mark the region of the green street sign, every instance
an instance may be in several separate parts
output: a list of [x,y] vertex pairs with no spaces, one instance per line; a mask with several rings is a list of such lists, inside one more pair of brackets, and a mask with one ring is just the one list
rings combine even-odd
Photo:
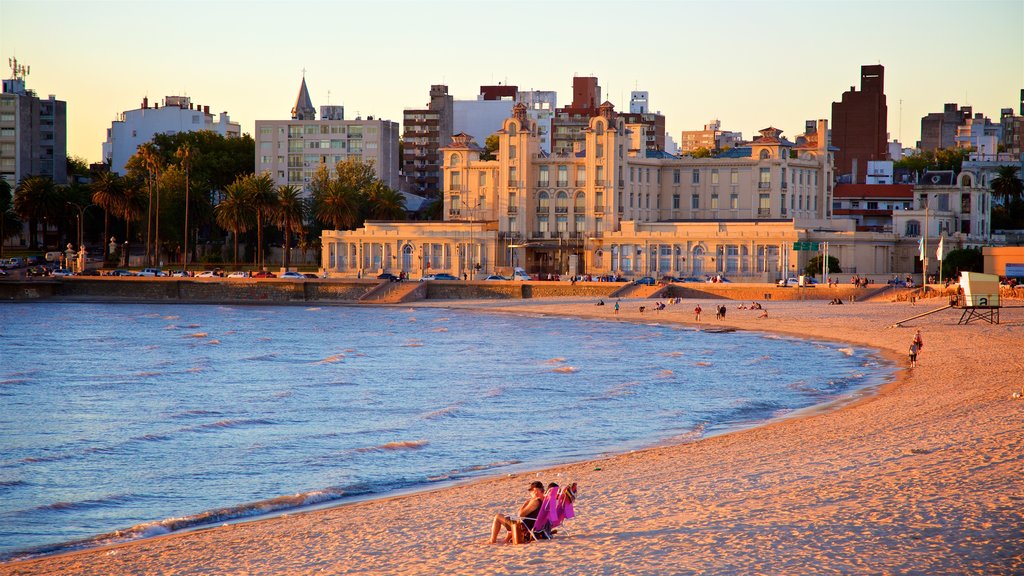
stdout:
[[795,241],[792,248],[795,251],[818,251],[820,246],[818,242],[799,241]]

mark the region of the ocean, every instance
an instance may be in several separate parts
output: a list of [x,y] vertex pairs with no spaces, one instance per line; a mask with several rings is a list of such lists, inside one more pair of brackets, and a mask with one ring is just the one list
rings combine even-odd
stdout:
[[891,379],[892,369],[869,349],[747,332],[712,333],[656,322],[640,324],[418,308],[39,303],[0,304],[0,559],[6,560],[128,540],[211,524],[495,474],[505,474],[733,430],[841,398]]

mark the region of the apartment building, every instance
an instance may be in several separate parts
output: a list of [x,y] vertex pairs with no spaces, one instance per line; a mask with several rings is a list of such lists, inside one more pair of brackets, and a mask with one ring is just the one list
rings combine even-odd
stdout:
[[680,154],[690,153],[702,148],[716,152],[729,148],[735,147],[741,144],[743,140],[742,133],[722,130],[721,123],[718,119],[713,119],[700,130],[682,131],[681,136]]
[[122,175],[126,174],[125,166],[130,158],[137,152],[138,146],[151,141],[156,134],[172,134],[209,130],[229,138],[235,138],[241,135],[240,123],[232,122],[226,110],[217,116],[210,112],[210,106],[194,103],[189,96],[166,96],[161,104],[150,105],[148,97],[144,97],[139,108],[122,112],[107,131],[106,140],[102,145],[102,157],[112,171]]
[[309,185],[313,176],[321,166],[325,166],[333,173],[338,162],[353,158],[374,165],[378,178],[394,189],[399,188],[399,128],[396,122],[371,117],[345,120],[343,105],[321,105],[319,121],[303,79],[290,120],[257,120],[255,124],[255,167],[257,173],[269,173],[277,184],[298,186],[306,195],[310,193]]
[[436,199],[440,194],[440,159],[439,148],[449,144],[453,133],[454,121],[454,98],[448,94],[448,87],[444,85],[432,85],[430,89],[430,100],[425,108],[403,110],[403,122],[401,170],[409,184],[411,192]]
[[921,138],[916,147],[922,151],[933,151],[944,148],[953,148],[956,144],[956,139],[957,128],[963,124],[966,119],[972,117],[972,107],[968,106],[958,107],[957,103],[946,103],[942,112],[929,113],[921,119]]
[[15,188],[20,181],[29,176],[48,176],[59,184],[67,184],[67,148],[66,103],[52,95],[45,99],[39,98],[34,90],[27,88],[25,79],[30,69],[11,58],[12,77],[3,81],[0,96],[0,176]]
[[864,183],[868,162],[888,160],[887,104],[884,89],[884,67],[880,65],[861,66],[861,83],[859,91],[852,85],[849,91],[843,93],[841,101],[832,103],[832,123],[831,142],[836,148],[836,170],[839,175],[851,175],[853,183]]

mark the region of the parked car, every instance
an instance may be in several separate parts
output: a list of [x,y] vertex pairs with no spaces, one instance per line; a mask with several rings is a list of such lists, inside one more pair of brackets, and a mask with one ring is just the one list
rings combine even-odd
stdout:
[[304,279],[306,278],[304,274],[294,271],[286,271],[280,275],[280,278],[287,279]]
[[510,278],[499,275],[491,275],[486,277],[484,280],[487,281],[509,281],[512,279]]
[[700,283],[704,282],[704,279],[694,276],[690,276],[688,277],[683,277],[679,279],[680,282],[687,283]]
[[196,275],[197,278],[208,278],[219,277],[215,270],[206,270]]
[[82,276],[102,276],[99,270],[93,268],[89,268],[82,271],[75,275]]
[[320,277],[315,273],[308,273],[308,272],[303,274],[304,277],[308,279],[317,279]]
[[649,285],[653,286],[657,283],[655,279],[649,276],[644,277],[640,278],[633,281],[633,285]]
[[116,269],[111,271],[106,275],[111,276],[115,276],[119,277],[126,276],[135,276],[131,271],[124,269]]
[[20,257],[13,257],[8,260],[7,268],[10,269],[19,268],[25,265],[24,260]]
[[74,275],[71,270],[63,268],[54,269],[50,274],[55,277],[66,277]]
[[434,274],[425,276],[420,280],[459,280],[456,276],[450,274],[444,273]]
[[32,277],[39,277],[46,276],[50,274],[49,268],[42,266],[29,266],[26,272],[27,276]]
[[390,273],[385,272],[380,274],[375,277],[379,280],[387,280],[393,282],[397,282],[401,280],[397,275]]
[[255,272],[250,276],[253,278],[276,278],[276,275],[268,271],[263,271]]
[[249,273],[245,271],[233,271],[228,274],[226,278],[250,278]]
[[182,270],[174,270],[176,271],[172,271],[169,275],[172,277],[187,277],[186,271]]
[[[795,277],[791,277],[781,280],[779,280],[777,285],[781,287],[790,286],[800,286],[799,279]],[[819,283],[814,279],[805,275],[804,280],[804,286],[808,286],[813,285]]]
[[513,273],[512,280],[521,281],[531,281],[532,279],[530,275],[522,268],[516,267]]
[[156,268],[145,268],[137,273],[136,275],[142,277],[162,277],[167,275],[160,269]]

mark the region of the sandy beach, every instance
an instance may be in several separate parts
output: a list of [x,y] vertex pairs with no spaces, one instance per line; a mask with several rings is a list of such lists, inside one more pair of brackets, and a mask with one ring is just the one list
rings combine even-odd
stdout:
[[[1024,454],[1024,401],[1009,397],[1024,384],[1024,301],[1006,301],[1000,326],[980,323],[958,326],[959,311],[947,310],[891,328],[896,321],[941,306],[943,302],[865,302],[833,307],[822,301],[771,302],[768,318],[757,318],[759,312],[735,309],[739,302],[706,300],[701,326],[763,331],[822,340],[837,340],[879,349],[900,368],[894,381],[867,398],[743,431],[507,477],[490,478],[442,489],[149,539],[111,547],[0,565],[0,574],[853,574],[1024,574]],[[526,485],[533,480],[579,483],[577,517],[551,541],[515,546],[485,544],[494,513],[511,513],[526,497]],[[607,321],[692,322],[695,301],[686,300],[661,312],[639,312],[640,301],[624,301],[620,313],[585,300],[434,302],[426,305],[518,313],[538,313],[593,317]],[[916,369],[907,369],[906,351],[917,328],[925,341]],[[727,319],[715,321],[712,305],[727,304]]]

